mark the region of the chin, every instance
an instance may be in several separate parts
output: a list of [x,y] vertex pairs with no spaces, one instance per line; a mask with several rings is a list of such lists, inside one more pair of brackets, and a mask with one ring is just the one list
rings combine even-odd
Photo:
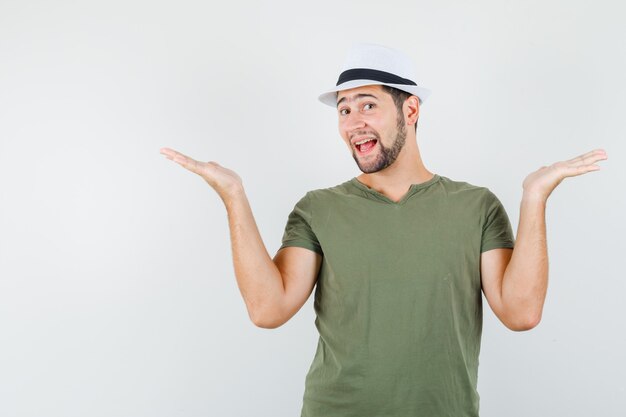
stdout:
[[379,168],[375,167],[369,168],[365,168],[359,165],[358,166],[360,171],[364,173],[365,174],[370,174],[378,172],[386,168],[386,167]]

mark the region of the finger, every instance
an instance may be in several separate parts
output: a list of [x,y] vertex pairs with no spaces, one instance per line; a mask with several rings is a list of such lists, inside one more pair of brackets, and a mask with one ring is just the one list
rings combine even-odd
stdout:
[[606,156],[602,155],[592,155],[571,164],[571,165],[575,167],[582,166],[590,166],[602,160],[606,160],[607,158]]
[[167,158],[167,159],[172,160],[178,155],[179,155],[179,153],[173,150],[169,149],[165,150],[162,150],[159,152]]
[[164,155],[169,156],[174,153],[177,152],[170,148],[164,147],[162,149],[161,147],[159,152]]
[[595,149],[593,150],[581,155],[574,159],[579,159],[584,160],[591,157],[598,156],[606,156],[606,152],[602,149]]
[[585,159],[588,156],[594,153],[591,151],[577,156],[565,162],[572,163],[579,163]]
[[197,174],[200,174],[199,169],[199,165],[198,161],[195,160],[182,154],[178,154],[173,157],[173,161],[177,163],[187,169]]
[[573,166],[567,167],[564,172],[565,173],[565,177],[570,177],[582,175],[589,172],[594,171],[600,170],[600,166],[593,164],[588,164],[590,165],[585,165]]
[[199,165],[197,161],[192,158],[174,150],[167,148],[162,148],[161,153],[165,155],[167,159],[172,160],[187,169],[195,173],[199,174]]
[[580,156],[569,161],[569,165],[570,164],[574,166],[589,165],[599,161],[609,159],[605,151],[601,149],[596,149]]
[[166,156],[167,157],[173,158],[178,155],[186,156],[181,153],[172,149],[168,148],[161,148],[160,153]]

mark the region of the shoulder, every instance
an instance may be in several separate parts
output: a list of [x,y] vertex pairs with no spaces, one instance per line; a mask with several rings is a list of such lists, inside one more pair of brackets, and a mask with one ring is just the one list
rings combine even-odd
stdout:
[[466,181],[454,180],[448,177],[440,175],[441,179],[439,182],[440,186],[450,195],[467,195],[476,198],[488,198],[495,196],[488,187],[470,183]]
[[498,197],[486,186],[474,184],[466,181],[453,180],[447,177],[442,176],[442,180],[440,181],[440,186],[445,190],[448,206],[456,210],[459,215],[472,213],[484,219],[491,212],[503,206]]
[[341,196],[345,196],[350,195],[352,191],[350,187],[351,180],[348,180],[333,186],[322,188],[313,189],[307,192],[306,195],[309,199],[313,201],[317,201],[329,199],[334,199]]

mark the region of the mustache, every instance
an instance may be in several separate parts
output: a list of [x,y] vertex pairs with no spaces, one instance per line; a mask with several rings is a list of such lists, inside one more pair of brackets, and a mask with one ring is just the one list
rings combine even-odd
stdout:
[[375,132],[371,132],[359,131],[360,132],[356,132],[350,135],[350,140],[351,140],[356,136],[361,136],[372,137],[378,139],[379,139],[379,135]]

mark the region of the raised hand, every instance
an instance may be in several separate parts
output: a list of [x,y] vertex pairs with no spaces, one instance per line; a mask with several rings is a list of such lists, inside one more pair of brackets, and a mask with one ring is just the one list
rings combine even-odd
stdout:
[[166,158],[172,160],[190,171],[199,175],[217,192],[222,200],[226,203],[231,196],[243,189],[242,181],[238,174],[231,170],[224,167],[213,161],[201,162],[193,159],[181,153],[169,148],[161,148],[160,151]]
[[596,149],[569,160],[556,162],[548,166],[544,166],[528,175],[523,182],[523,186],[524,194],[530,197],[547,200],[551,193],[564,178],[581,175],[592,171],[596,171],[600,169],[596,162],[607,159],[607,153],[602,149]]

